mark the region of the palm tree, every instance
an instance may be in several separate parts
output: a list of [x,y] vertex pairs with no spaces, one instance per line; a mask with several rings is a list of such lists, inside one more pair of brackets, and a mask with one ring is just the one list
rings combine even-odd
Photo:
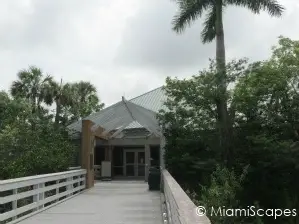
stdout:
[[75,83],[73,85],[73,93],[74,93],[73,97],[73,101],[74,103],[72,108],[71,108],[73,116],[74,116],[73,119],[79,119],[87,116],[94,112],[101,110],[104,106],[104,104],[100,103],[100,99],[97,95],[97,91],[95,86],[89,82],[79,81],[81,82]]
[[52,80],[47,87],[47,93],[45,98],[45,102],[49,105],[52,105],[54,101],[56,105],[55,118],[55,124],[57,125],[60,123],[61,119],[61,115],[63,107],[70,106],[74,105],[73,104],[73,96],[72,87],[70,83],[63,84],[62,78],[59,84],[58,82]]
[[37,110],[41,111],[41,103],[44,102],[47,94],[47,88],[46,88],[52,80],[52,76],[48,75],[44,76],[42,70],[34,66],[30,66],[26,71],[26,69],[22,70],[17,74],[18,78],[18,80],[13,82],[11,88],[11,92],[12,96],[17,97],[28,99],[32,106],[32,112],[35,112]]
[[216,38],[216,61],[217,69],[216,82],[218,87],[218,91],[216,99],[218,118],[219,126],[221,133],[221,145],[224,151],[224,159],[229,160],[231,148],[231,144],[232,124],[227,107],[227,79],[225,65],[226,67],[225,45],[223,23],[223,10],[230,5],[243,7],[247,8],[257,15],[263,10],[267,11],[272,16],[280,17],[284,9],[276,0],[175,0],[179,7],[179,11],[173,20],[173,30],[178,33],[182,33],[188,25],[190,26],[192,22],[196,20],[206,12],[206,17],[203,26],[204,26],[201,34],[202,42],[205,43],[211,42]]

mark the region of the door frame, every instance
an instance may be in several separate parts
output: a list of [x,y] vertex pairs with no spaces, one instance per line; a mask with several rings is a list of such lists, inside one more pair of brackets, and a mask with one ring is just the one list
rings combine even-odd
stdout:
[[[138,178],[143,178],[146,176],[138,176],[138,153],[140,152],[144,152],[145,154],[145,149],[139,148],[141,149],[124,149],[123,158],[124,164],[123,162],[123,167],[124,175],[125,177]],[[127,166],[126,157],[126,153],[129,152],[134,152],[134,176],[127,176],[126,171],[126,164]],[[144,169],[146,169],[145,160],[144,162]]]

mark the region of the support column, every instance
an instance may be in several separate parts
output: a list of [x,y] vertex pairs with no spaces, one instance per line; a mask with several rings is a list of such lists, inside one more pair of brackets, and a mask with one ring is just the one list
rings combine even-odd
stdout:
[[82,120],[82,131],[81,158],[81,165],[84,170],[85,168],[87,172],[86,175],[86,189],[90,188],[94,186],[94,150],[95,142],[94,144],[95,138],[91,132],[91,128],[93,124],[92,121],[88,120]]
[[147,183],[148,179],[149,169],[151,165],[150,157],[151,159],[150,152],[150,147],[147,143],[145,146],[145,180]]

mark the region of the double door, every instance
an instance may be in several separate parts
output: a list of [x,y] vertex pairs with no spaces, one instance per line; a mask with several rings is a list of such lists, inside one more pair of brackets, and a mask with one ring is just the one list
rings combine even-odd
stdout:
[[143,150],[127,150],[127,148],[124,152],[124,172],[125,176],[130,177],[144,177],[145,175],[145,167],[146,169],[145,160],[145,151]]

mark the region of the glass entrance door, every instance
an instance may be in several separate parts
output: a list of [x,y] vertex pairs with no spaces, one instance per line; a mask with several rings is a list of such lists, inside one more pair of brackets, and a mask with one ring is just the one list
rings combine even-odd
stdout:
[[125,175],[128,176],[135,176],[135,152],[133,151],[126,151],[125,154]]
[[144,150],[125,150],[124,153],[124,163],[125,165],[124,170],[125,176],[132,177],[144,177],[145,175],[145,154]]

